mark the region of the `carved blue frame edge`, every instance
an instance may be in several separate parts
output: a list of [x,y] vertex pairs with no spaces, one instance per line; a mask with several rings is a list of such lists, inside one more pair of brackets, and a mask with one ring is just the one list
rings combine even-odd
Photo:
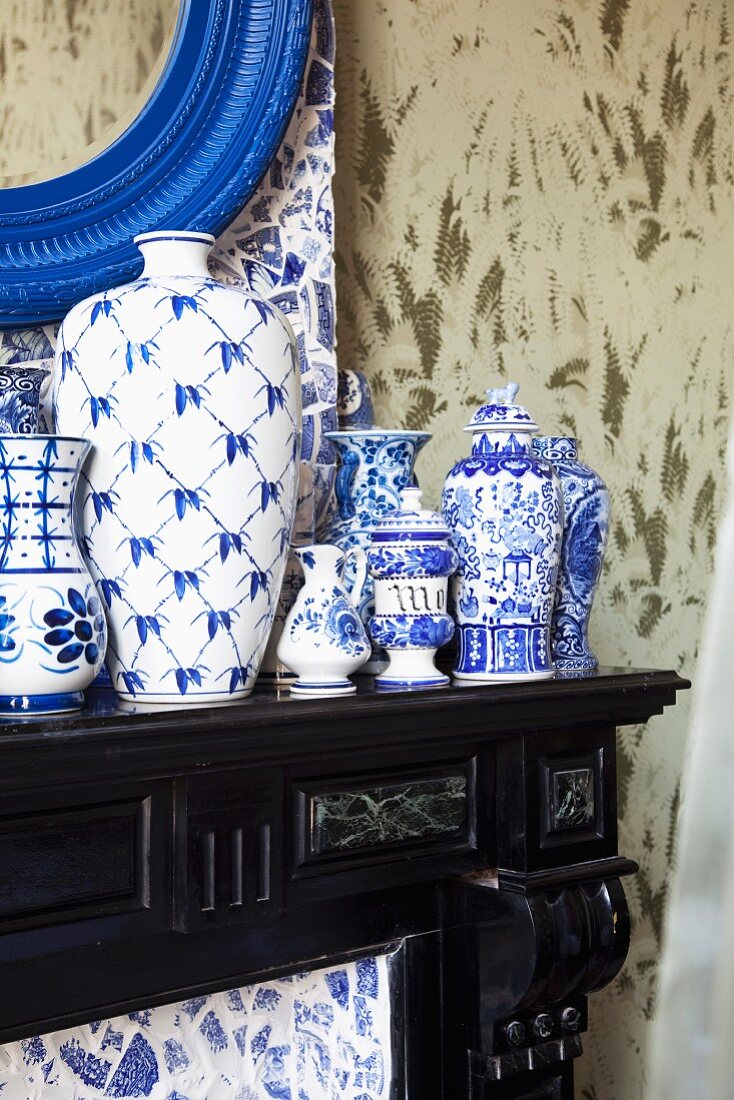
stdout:
[[276,152],[295,104],[308,51],[313,0],[183,0],[170,58],[153,95],[131,126],[108,148],[77,170],[45,182],[0,191],[0,329],[57,321],[77,302],[98,290],[132,280],[141,272],[142,260],[131,240],[135,234],[156,229],[190,229],[219,234],[249,199]]

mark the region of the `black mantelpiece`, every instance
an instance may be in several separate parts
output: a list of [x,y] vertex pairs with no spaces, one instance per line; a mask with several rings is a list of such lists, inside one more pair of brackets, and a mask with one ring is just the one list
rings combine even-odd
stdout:
[[120,712],[112,695],[94,694],[82,714],[14,722],[0,726],[2,756],[0,842],[0,976],[9,995],[0,1001],[0,1042],[185,997],[378,949],[404,939],[402,1095],[410,1100],[566,1100],[573,1096],[573,1064],[586,1023],[587,995],[614,978],[626,956],[630,926],[620,877],[636,867],[617,853],[615,727],[644,721],[675,702],[676,691],[689,684],[671,672],[606,669],[590,676],[519,685],[453,687],[424,693],[377,694],[365,677],[357,697],[315,701],[261,694],[230,708]]

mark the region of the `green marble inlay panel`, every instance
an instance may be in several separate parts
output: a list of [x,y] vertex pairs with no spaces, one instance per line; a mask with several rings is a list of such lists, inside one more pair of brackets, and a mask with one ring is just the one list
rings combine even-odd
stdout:
[[465,827],[467,819],[467,781],[464,775],[404,782],[389,785],[320,793],[311,797],[312,850],[315,854],[368,847],[393,842],[457,834]]
[[594,790],[594,773],[592,768],[581,768],[569,770],[557,771],[553,774],[554,829],[568,829],[591,824],[594,820],[595,805]]

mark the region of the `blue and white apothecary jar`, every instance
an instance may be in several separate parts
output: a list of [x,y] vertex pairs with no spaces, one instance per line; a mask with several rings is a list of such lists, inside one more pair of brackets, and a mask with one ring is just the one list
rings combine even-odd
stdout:
[[373,642],[385,649],[389,658],[389,666],[376,677],[376,686],[384,691],[442,686],[450,679],[436,668],[434,658],[437,650],[454,636],[454,623],[447,611],[448,578],[457,568],[458,556],[449,540],[449,532],[442,516],[421,507],[422,493],[418,487],[409,487],[402,491],[400,509],[384,517],[373,533],[367,560],[375,591],[375,613],[367,626]]
[[588,631],[590,615],[601,571],[608,538],[611,514],[609,493],[602,478],[590,468],[578,460],[577,439],[570,437],[537,437],[533,442],[533,452],[551,462],[560,478],[564,505],[564,528],[560,569],[551,626],[551,648],[553,660],[560,670],[594,670],[599,662],[589,646]]
[[17,715],[61,712],[80,708],[84,693],[101,667],[107,640],[107,629],[99,597],[81,555],[74,526],[74,496],[80,469],[90,445],[82,438],[34,435],[1,435],[0,440],[0,506],[3,514],[0,535],[0,713]]
[[300,391],[295,341],[289,324],[277,308],[239,289],[222,285],[209,276],[206,258],[214,238],[204,233],[160,231],[136,238],[145,260],[142,276],[136,282],[95,295],[73,308],[61,326],[56,351],[54,404],[58,430],[86,434],[95,446],[83,476],[83,529],[90,568],[106,607],[110,632],[108,664],[114,687],[124,698],[156,703],[216,703],[240,700],[252,690],[275,612],[295,511],[300,422]]
[[563,514],[560,480],[549,462],[531,453],[532,434],[538,429],[527,410],[514,402],[519,386],[511,382],[503,389],[488,390],[489,402],[479,408],[465,430],[473,434],[472,456],[458,462],[447,477],[441,503],[459,558],[459,567],[451,584],[459,638],[454,675],[460,679],[495,681],[547,679],[555,673],[550,651],[550,624],[560,558]]
[[[373,429],[328,432],[325,437],[335,444],[339,461],[335,487],[337,507],[323,536],[323,541],[339,546],[344,552],[356,547],[366,552],[369,548],[373,531],[383,516],[400,508],[400,493],[411,483],[417,454],[431,437],[430,433],[416,431]],[[366,626],[374,612],[374,586],[368,577],[358,601],[358,609],[363,622]],[[374,673],[380,671],[386,661],[383,655],[373,650],[373,657],[364,667],[363,671]],[[354,586],[354,565],[350,560],[345,573],[345,581],[350,592]]]

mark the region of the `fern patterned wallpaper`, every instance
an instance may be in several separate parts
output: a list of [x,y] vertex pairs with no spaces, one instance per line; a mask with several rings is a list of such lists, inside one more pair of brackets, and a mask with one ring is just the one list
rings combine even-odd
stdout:
[[[435,435],[418,464],[422,483],[435,505],[445,471],[467,448],[460,427],[496,377],[517,378],[524,399],[548,433],[578,434],[584,457],[608,479],[615,512],[613,534],[592,626],[592,641],[604,664],[671,667],[693,675],[724,483],[722,465],[733,391],[732,262],[734,251],[734,171],[730,0],[359,0],[337,0],[337,243],[340,364],[362,367],[371,381],[381,423],[429,428]],[[626,884],[635,928],[629,959],[621,978],[592,1004],[592,1029],[578,1074],[583,1100],[642,1100],[649,1020],[654,1012],[656,971],[671,859],[689,701],[685,695],[674,713],[621,734],[621,849],[640,862],[640,874]]]

